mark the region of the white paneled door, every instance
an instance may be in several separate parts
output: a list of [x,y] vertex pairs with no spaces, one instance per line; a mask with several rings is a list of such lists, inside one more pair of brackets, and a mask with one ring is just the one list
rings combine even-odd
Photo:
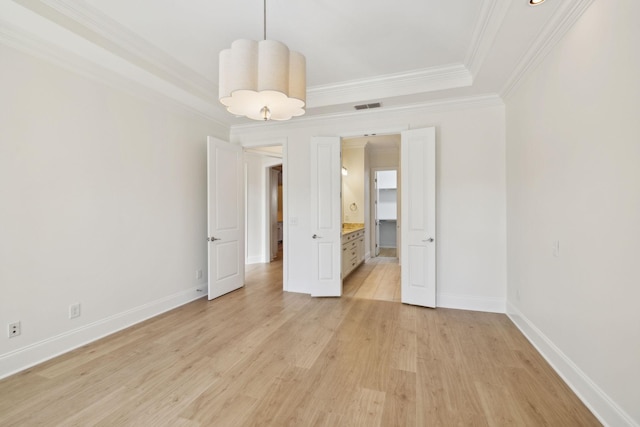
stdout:
[[311,289],[312,296],[341,296],[342,292],[341,261],[341,157],[341,142],[339,137],[313,137],[311,143],[311,155],[310,164],[311,180],[310,187],[311,209],[311,224],[309,236],[313,246],[312,259],[312,278]]
[[244,282],[244,213],[242,147],[212,137],[208,137],[208,166],[207,170],[208,180],[208,296],[210,300],[242,287]]
[[403,131],[401,137],[401,220],[401,299],[403,303],[428,307],[436,307],[436,188],[435,127]]

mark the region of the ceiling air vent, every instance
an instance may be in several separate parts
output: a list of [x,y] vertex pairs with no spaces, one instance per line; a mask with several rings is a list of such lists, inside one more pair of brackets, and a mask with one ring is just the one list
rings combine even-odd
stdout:
[[378,108],[382,107],[380,102],[375,102],[377,103],[364,104],[356,105],[353,107],[357,110],[361,110]]

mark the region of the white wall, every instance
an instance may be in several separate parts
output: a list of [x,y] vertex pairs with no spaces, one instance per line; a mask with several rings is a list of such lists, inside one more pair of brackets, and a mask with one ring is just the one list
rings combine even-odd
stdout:
[[347,168],[348,175],[342,177],[342,185],[343,223],[365,223],[365,151],[364,147],[352,147],[342,146],[342,165]]
[[437,130],[438,204],[438,242],[437,256],[439,305],[504,312],[506,289],[506,241],[504,108],[499,101],[491,100],[486,106],[437,113],[428,108],[411,111],[371,112],[341,118],[301,119],[284,124],[256,125],[231,129],[232,141],[250,145],[264,138],[288,138],[289,180],[288,198],[290,259],[288,265],[288,282],[290,291],[309,293],[311,248],[309,184],[310,140],[312,136],[345,136],[390,130],[397,133],[403,129],[435,126]]
[[246,257],[245,262],[248,264],[268,262],[265,252],[265,242],[264,238],[266,225],[265,222],[266,197],[265,193],[266,183],[266,178],[262,156],[245,152],[244,157],[245,168],[246,204]]
[[[0,46],[0,322],[3,332],[8,322],[22,321],[22,335],[11,339],[0,337],[0,377],[110,332],[198,297],[196,288],[206,283],[206,135],[212,135],[227,139],[228,135],[210,122],[174,107],[154,105],[4,46]],[[68,320],[68,306],[73,303],[81,303],[82,317]],[[203,270],[203,279],[196,279],[196,270]]]
[[[610,425],[639,425],[640,421],[640,274],[638,267],[640,252],[640,86],[639,24],[640,4],[630,0],[614,2],[599,0],[594,2],[563,39],[507,100],[508,230],[508,289],[509,313],[603,421]],[[559,241],[559,256],[554,257],[552,247],[554,241]]]
[[370,159],[370,166],[372,169],[381,168],[399,168],[400,162],[400,152],[399,148],[383,148],[369,147]]

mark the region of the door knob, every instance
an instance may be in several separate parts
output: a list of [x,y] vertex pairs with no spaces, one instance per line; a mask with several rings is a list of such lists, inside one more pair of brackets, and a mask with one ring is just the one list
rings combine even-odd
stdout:
[[223,240],[220,238],[211,237],[206,239],[208,240],[206,241],[211,241],[211,242],[219,240]]
[[426,242],[433,242],[434,240],[434,238],[430,237],[427,239],[421,241]]
[[322,237],[315,234],[311,237],[314,239],[317,239],[322,238]]

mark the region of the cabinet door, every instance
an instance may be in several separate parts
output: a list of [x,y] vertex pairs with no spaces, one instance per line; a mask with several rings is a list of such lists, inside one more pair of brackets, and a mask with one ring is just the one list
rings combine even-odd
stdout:
[[348,273],[349,263],[348,251],[348,247],[347,243],[342,245],[341,254],[341,266],[342,278],[346,277]]
[[358,252],[358,261],[359,263],[364,261],[365,257],[365,249],[364,236],[362,236],[358,238],[358,244],[357,248]]

